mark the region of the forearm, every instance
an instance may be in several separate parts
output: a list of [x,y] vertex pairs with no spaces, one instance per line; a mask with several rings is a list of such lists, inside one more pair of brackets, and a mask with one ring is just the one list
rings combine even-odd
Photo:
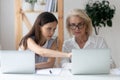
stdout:
[[45,57],[71,57],[71,55],[66,53],[53,50],[48,49],[41,47],[35,43],[32,39],[28,39],[27,43],[28,41],[27,45],[28,43],[28,49],[29,49],[39,55]]
[[67,53],[58,51],[48,49],[44,49],[44,51],[41,56],[48,57],[69,57],[67,58],[71,57],[71,55]]
[[55,65],[53,64],[52,64],[49,62],[39,62],[41,63],[36,63],[35,66],[36,69],[40,69],[47,68],[51,68]]

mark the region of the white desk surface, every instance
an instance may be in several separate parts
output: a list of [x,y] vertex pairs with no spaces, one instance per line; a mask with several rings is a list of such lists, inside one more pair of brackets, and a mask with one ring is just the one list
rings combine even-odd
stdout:
[[33,74],[2,74],[0,71],[0,80],[120,80],[120,75],[73,75],[67,70],[62,70],[60,74],[58,75],[47,75]]

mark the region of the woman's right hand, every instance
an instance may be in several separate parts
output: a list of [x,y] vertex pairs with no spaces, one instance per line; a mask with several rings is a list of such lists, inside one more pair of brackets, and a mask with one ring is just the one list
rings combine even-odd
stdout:
[[72,53],[68,53],[68,57],[71,58],[72,57]]

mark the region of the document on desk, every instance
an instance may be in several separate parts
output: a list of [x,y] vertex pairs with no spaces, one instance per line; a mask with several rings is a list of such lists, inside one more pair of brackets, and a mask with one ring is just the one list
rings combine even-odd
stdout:
[[59,75],[61,73],[62,69],[60,68],[49,68],[47,69],[41,69],[36,71],[36,74],[45,75]]
[[116,69],[111,69],[110,72],[111,74],[116,75],[120,75],[120,68],[114,68]]

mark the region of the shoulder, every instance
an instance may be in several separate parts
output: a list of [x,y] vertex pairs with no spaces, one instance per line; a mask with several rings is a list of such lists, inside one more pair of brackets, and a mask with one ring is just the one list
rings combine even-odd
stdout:
[[72,38],[65,40],[63,44],[68,44],[73,43],[73,38]]
[[37,47],[35,46],[41,46],[39,45],[35,42],[36,41],[31,38],[28,38],[27,41],[27,48],[33,48],[33,46]]
[[75,40],[74,42],[74,38],[72,38],[65,40],[63,43],[63,47],[70,47],[74,46]]
[[27,38],[25,39],[27,40],[31,40],[35,41],[35,36],[31,36]]
[[[27,45],[31,43],[32,42],[33,44],[34,41],[31,37],[27,39]],[[19,47],[18,49],[19,51],[24,50],[25,50],[24,45],[23,47],[23,42]]]
[[97,48],[107,48],[108,47],[106,42],[103,37],[99,36],[90,36],[89,38],[90,42],[94,43]]
[[30,37],[27,39],[27,42],[34,42],[34,39]]
[[104,38],[100,36],[95,35],[91,35],[89,38],[93,41],[94,41],[97,42],[95,41],[99,42],[104,41]]

